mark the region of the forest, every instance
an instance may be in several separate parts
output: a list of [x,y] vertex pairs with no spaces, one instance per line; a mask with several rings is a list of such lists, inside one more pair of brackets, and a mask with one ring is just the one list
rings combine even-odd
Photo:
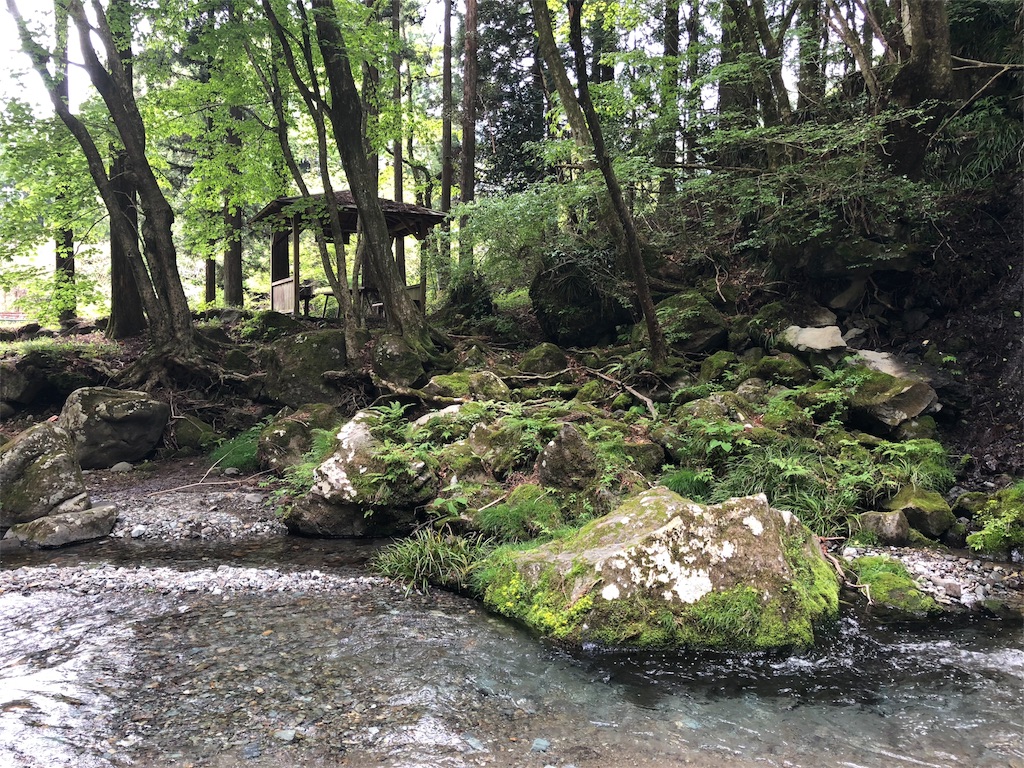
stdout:
[[1024,6],[1017,0],[2,0],[0,89],[0,690],[0,756],[15,765],[580,765],[1003,765],[1019,761],[1024,569]]

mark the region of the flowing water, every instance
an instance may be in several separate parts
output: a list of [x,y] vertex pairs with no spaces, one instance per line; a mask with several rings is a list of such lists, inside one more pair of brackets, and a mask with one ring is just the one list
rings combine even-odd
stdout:
[[[441,592],[411,596],[362,570],[371,544],[283,540],[244,547],[151,546],[115,541],[58,552],[5,558],[2,569],[40,568],[0,595],[0,766],[24,768],[123,766],[730,766],[1024,766],[1024,658],[1018,630],[995,623],[964,628],[878,629],[845,618],[818,650],[793,656],[609,652],[591,649],[572,656],[485,612],[473,601]],[[161,576],[145,589],[119,590],[114,566]],[[329,591],[307,591],[280,586],[307,573],[338,579]],[[224,581],[240,573],[274,575],[268,586],[232,591]],[[194,586],[170,590],[165,581],[179,572]],[[61,579],[80,587],[51,590]]]

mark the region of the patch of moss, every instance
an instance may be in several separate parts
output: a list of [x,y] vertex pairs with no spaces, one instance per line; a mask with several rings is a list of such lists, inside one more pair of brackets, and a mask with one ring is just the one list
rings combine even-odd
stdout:
[[867,585],[871,601],[874,605],[873,615],[885,620],[918,620],[939,612],[940,608],[934,600],[920,591],[907,569],[897,560],[884,556],[864,556],[851,561],[849,565],[861,584]]
[[559,502],[552,489],[546,489],[534,484],[524,483],[513,490],[505,502],[481,510],[475,514],[475,521],[482,532],[502,542],[513,542],[530,540],[547,534],[561,526],[563,522]]

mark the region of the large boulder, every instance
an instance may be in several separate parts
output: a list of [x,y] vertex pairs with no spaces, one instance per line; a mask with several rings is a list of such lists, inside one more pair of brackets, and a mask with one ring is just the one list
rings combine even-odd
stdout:
[[263,396],[267,399],[294,408],[313,402],[330,402],[338,398],[339,390],[323,377],[326,371],[337,371],[345,368],[347,357],[343,330],[329,329],[296,334],[276,340],[261,351],[261,359],[266,372]]
[[558,372],[564,370],[568,364],[568,359],[564,351],[554,343],[545,342],[530,349],[524,354],[519,366],[521,370],[527,373],[544,374]]
[[537,460],[537,471],[540,481],[543,486],[575,490],[582,490],[596,479],[597,469],[597,456],[581,433],[571,424],[564,424],[556,435],[541,452]]
[[154,399],[144,392],[114,389],[106,387],[87,387],[76,390],[68,396],[57,422],[72,438],[76,457],[82,468],[108,468],[120,462],[134,462],[146,457],[159,444],[170,415],[169,404]]
[[412,511],[432,499],[437,493],[438,479],[433,469],[411,449],[384,443],[374,435],[372,429],[377,422],[378,415],[369,410],[359,412],[338,431],[336,451],[315,470],[313,486],[308,498],[297,504],[283,521],[292,532],[320,536],[391,535],[411,530],[413,521]]
[[522,621],[540,633],[573,643],[594,642],[618,646],[682,646],[695,648],[744,649],[803,647],[813,644],[817,626],[836,617],[838,606],[838,581],[834,571],[823,558],[815,536],[790,513],[770,508],[764,495],[735,499],[711,507],[696,504],[660,486],[630,499],[613,512],[586,525],[572,536],[527,550],[500,553],[485,564],[485,602],[491,609]]
[[921,381],[896,377],[880,371],[862,368],[862,380],[855,389],[850,401],[851,416],[872,426],[890,430],[909,420],[940,409],[936,392],[927,384]]
[[905,546],[909,541],[910,527],[906,516],[901,509],[896,511],[884,512],[872,511],[863,513],[856,518],[854,523],[858,531],[866,534],[876,540],[878,544],[889,546]]
[[422,382],[425,377],[425,373],[422,361],[402,337],[394,334],[385,334],[378,339],[374,347],[372,364],[374,372],[384,380],[405,387],[410,387]]
[[20,523],[26,523],[51,514],[81,511],[89,508],[91,504],[69,435],[55,423],[43,422],[20,433],[14,440],[0,448],[0,527],[5,529]]
[[907,486],[885,504],[889,510],[902,512],[911,527],[932,538],[939,538],[956,523],[956,519],[949,505],[939,493]]
[[116,507],[109,504],[82,511],[56,514],[12,526],[7,532],[3,539],[17,541],[24,547],[37,548],[55,548],[90,541],[108,536],[115,525],[118,515]]
[[287,467],[294,466],[302,462],[306,453],[313,447],[314,430],[326,430],[336,428],[343,419],[338,409],[328,404],[316,403],[305,405],[295,410],[288,408],[277,414],[269,424],[260,432],[257,451],[257,458],[261,468],[280,472]]
[[813,356],[818,355],[841,354],[847,350],[847,345],[838,326],[833,325],[821,327],[803,327],[792,325],[782,331],[776,341],[777,345],[782,349],[786,351],[805,354]]
[[[666,342],[675,350],[687,354],[696,354],[715,351],[724,347],[729,336],[725,318],[708,300],[695,291],[689,291],[665,299],[656,306],[656,313],[662,327]],[[636,326],[633,336],[634,345],[647,344],[646,326],[641,323]]]

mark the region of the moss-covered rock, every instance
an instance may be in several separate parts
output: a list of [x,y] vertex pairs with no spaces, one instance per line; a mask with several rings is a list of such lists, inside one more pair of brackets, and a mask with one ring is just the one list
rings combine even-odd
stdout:
[[[656,313],[661,325],[667,344],[678,352],[694,354],[722,349],[726,344],[728,331],[725,319],[699,292],[690,291],[675,295],[659,303],[656,307]],[[643,323],[636,325],[633,335],[633,346],[641,346],[647,343],[646,327]]]
[[336,451],[315,469],[312,488],[307,496],[296,503],[283,520],[291,531],[307,535],[340,536],[365,535],[391,535],[411,529],[415,517],[414,510],[435,498],[438,488],[438,478],[435,471],[436,459],[411,444],[397,444],[377,438],[372,430],[379,424],[380,415],[369,409],[357,413],[337,434]]
[[260,432],[257,451],[257,459],[261,468],[278,472],[302,462],[306,453],[313,447],[314,430],[335,430],[344,418],[335,406],[323,403],[305,404],[294,410],[287,408],[282,411]]
[[938,538],[957,522],[948,504],[939,493],[907,486],[884,505],[891,511],[902,511],[911,527],[932,538]]
[[730,649],[805,647],[815,642],[815,627],[834,618],[838,608],[838,584],[835,574],[822,556],[815,538],[789,513],[771,509],[763,496],[735,499],[715,506],[700,506],[659,486],[627,501],[611,514],[587,524],[574,535],[527,550],[497,550],[479,571],[479,585],[489,608],[522,621],[541,634],[574,643],[594,641],[610,645],[655,646]]
[[296,334],[274,342],[261,350],[261,356],[266,375],[264,383],[264,398],[296,409],[307,403],[331,402],[339,398],[339,390],[323,378],[324,371],[336,371],[344,369],[346,364],[346,350],[343,330],[327,329]]
[[550,487],[579,490],[583,489],[595,479],[598,467],[597,456],[587,441],[572,424],[563,424],[555,437],[551,439],[541,452],[537,460],[537,473],[542,485]]
[[859,380],[850,398],[851,413],[870,425],[880,426],[884,429],[895,428],[903,422],[920,416],[936,408],[938,401],[935,391],[928,385],[920,381],[899,378],[864,367],[857,367],[855,375]]
[[385,334],[378,339],[374,347],[372,363],[374,372],[384,380],[406,387],[414,386],[422,382],[425,377],[423,363],[402,337],[392,334]]
[[726,350],[721,350],[709,356],[702,362],[699,375],[699,381],[704,382],[714,381],[720,379],[737,361],[737,356],[733,353]]
[[932,598],[922,593],[903,564],[892,558],[877,555],[860,557],[850,561],[849,566],[856,576],[859,583],[867,587],[866,595],[870,600],[868,608],[870,615],[883,621],[911,621],[922,620],[939,613],[941,609]]
[[471,512],[470,516],[476,529],[501,542],[521,542],[535,538],[560,527],[563,523],[560,503],[556,491],[531,483],[523,483],[512,490],[504,502]]
[[288,334],[294,334],[302,329],[302,324],[289,316],[271,310],[254,313],[252,317],[240,324],[239,333],[244,340],[254,342],[276,340]]
[[179,449],[186,449],[204,452],[210,450],[222,438],[212,426],[197,417],[188,415],[173,418],[172,423],[172,439]]
[[545,342],[534,347],[525,353],[520,363],[520,369],[527,373],[544,374],[556,372],[565,369],[568,363],[568,359],[564,352],[556,345],[549,342]]
[[423,391],[429,394],[455,398],[467,398],[471,397],[482,400],[508,401],[511,397],[510,389],[499,376],[489,371],[459,371],[448,374],[443,374],[432,377],[428,383],[423,387]]
[[764,356],[751,366],[752,376],[771,382],[788,386],[799,386],[807,383],[811,377],[811,370],[807,365],[793,354],[786,352]]
[[16,524],[29,522],[50,514],[81,511],[89,508],[91,504],[74,451],[71,440],[65,431],[51,422],[43,422],[24,431],[0,449],[0,528],[5,529]]

